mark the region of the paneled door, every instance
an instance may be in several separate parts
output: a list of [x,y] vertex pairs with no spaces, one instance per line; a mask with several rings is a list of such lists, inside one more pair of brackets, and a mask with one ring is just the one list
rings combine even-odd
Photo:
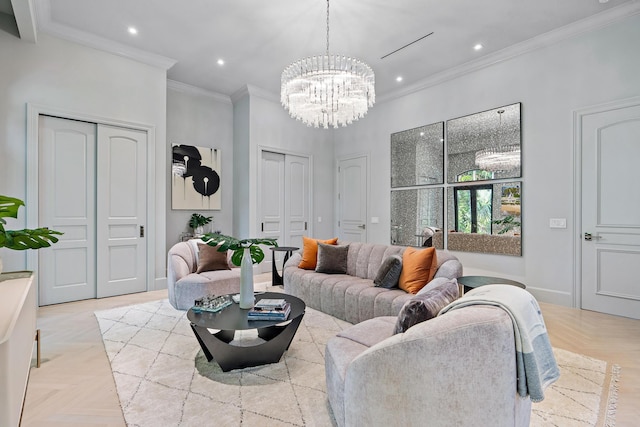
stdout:
[[367,156],[362,156],[340,160],[338,164],[338,222],[339,238],[345,240],[353,242],[367,242],[367,231],[366,227],[367,219],[367,211],[368,203],[367,198],[368,192],[367,188],[368,176],[367,168],[368,160]]
[[146,290],[146,243],[144,237],[144,229],[146,214],[146,150],[147,138],[145,132],[46,116],[39,116],[39,223],[65,233],[57,244],[38,252],[39,287],[40,305],[45,305],[142,291]]
[[579,115],[582,156],[582,233],[581,237],[582,269],[581,306],[585,309],[640,319],[640,192],[637,187],[637,174],[640,157],[640,98],[635,105],[611,105]]
[[56,244],[38,251],[39,305],[45,305],[92,298],[96,298],[96,275],[95,264],[96,260],[95,181],[95,154],[97,125],[90,123],[62,119],[46,116],[39,116],[39,224],[64,233]]
[[[261,173],[259,185],[260,225],[262,237],[278,239],[279,246],[293,246],[302,248],[302,236],[310,233],[309,227],[310,207],[310,163],[308,157],[262,150],[261,155]],[[262,263],[262,272],[270,267],[271,263]],[[282,256],[282,252],[276,252],[278,266]]]
[[103,125],[98,127],[97,150],[97,260],[97,294],[98,298],[137,292],[146,291],[146,241],[145,237],[146,205],[146,163],[147,137],[146,132]]
[[290,155],[285,155],[285,162],[285,230],[284,244],[291,246],[302,248],[302,237],[308,233],[310,212],[309,169],[309,158],[300,156]]

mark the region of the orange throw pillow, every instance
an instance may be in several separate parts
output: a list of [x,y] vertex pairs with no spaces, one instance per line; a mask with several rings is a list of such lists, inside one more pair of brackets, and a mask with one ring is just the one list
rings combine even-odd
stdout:
[[327,240],[320,240],[309,238],[303,235],[303,246],[302,259],[298,266],[298,267],[302,269],[306,269],[315,270],[317,263],[318,242],[332,245],[336,245],[338,238],[335,238]]
[[415,294],[434,278],[437,268],[437,258],[435,250],[433,247],[420,250],[409,246],[403,253],[402,264],[402,269],[399,280],[399,288],[404,290],[409,293]]

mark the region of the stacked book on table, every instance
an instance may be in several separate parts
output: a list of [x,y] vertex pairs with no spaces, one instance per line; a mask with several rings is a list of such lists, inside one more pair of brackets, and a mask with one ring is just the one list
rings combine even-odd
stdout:
[[253,308],[248,311],[248,320],[261,320],[276,321],[280,320],[283,321],[287,320],[291,310],[290,304],[283,299],[262,299],[257,302]]

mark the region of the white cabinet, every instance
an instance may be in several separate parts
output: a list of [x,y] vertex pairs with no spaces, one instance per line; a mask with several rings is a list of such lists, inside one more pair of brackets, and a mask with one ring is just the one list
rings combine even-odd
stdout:
[[14,427],[19,425],[21,412],[25,395],[33,348],[36,331],[36,293],[33,284],[33,274],[29,272],[12,272],[0,274],[0,426]]

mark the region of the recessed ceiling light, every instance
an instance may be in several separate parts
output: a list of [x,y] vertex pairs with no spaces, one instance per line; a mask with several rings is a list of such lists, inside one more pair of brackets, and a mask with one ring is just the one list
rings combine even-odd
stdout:
[[138,30],[135,27],[131,26],[129,27],[128,28],[128,32],[132,35],[136,35],[138,34]]
[[606,3],[610,0],[599,0],[599,3],[603,3],[601,4]]
[[219,66],[223,66],[225,63],[226,62],[222,59],[218,59],[217,62],[217,63]]
[[477,51],[482,49],[483,47],[483,45],[479,43],[475,45],[474,46],[474,50],[476,50]]
[[401,82],[403,81],[403,77],[402,76],[398,76],[397,78],[396,76],[396,80],[397,82]]

